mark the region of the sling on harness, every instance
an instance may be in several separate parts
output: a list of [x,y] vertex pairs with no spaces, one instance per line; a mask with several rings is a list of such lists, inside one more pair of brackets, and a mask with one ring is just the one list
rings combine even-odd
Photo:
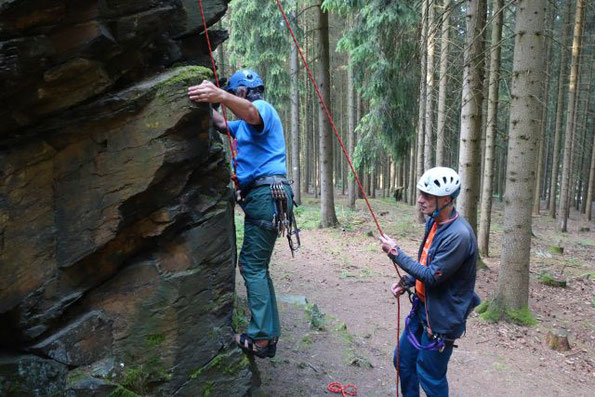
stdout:
[[[421,300],[416,295],[410,295],[410,299],[412,303],[411,311],[405,320],[405,327],[407,338],[414,348],[418,350],[435,351],[441,352],[444,351],[445,347],[452,345],[453,347],[457,347],[454,343],[454,339],[449,339],[437,334],[429,334],[432,338],[432,342],[426,345],[423,345],[418,341],[413,333],[410,329],[410,324],[412,320],[418,320],[413,318],[415,317],[419,308]],[[424,323],[424,328],[427,333],[427,328]]]
[[[297,222],[294,215],[293,208],[297,205],[293,199],[287,195],[284,185],[291,187],[292,181],[287,179],[283,176],[267,176],[259,178],[240,191],[240,197],[245,198],[252,189],[259,186],[270,185],[273,202],[273,216],[271,222],[262,220],[258,220],[246,217],[246,221],[261,227],[272,231],[276,231],[279,237],[286,235],[291,253],[293,258],[296,250],[300,248],[301,244]],[[288,207],[288,200],[292,200],[293,206]]]

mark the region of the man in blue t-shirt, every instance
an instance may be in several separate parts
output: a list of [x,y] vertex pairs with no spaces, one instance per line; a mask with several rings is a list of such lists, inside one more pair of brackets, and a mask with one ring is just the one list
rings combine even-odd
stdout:
[[[236,174],[241,194],[240,204],[245,214],[244,233],[244,240],[239,259],[240,270],[245,282],[251,314],[251,321],[246,332],[235,336],[235,341],[245,352],[261,357],[274,357],[280,332],[279,318],[273,284],[269,272],[269,264],[275,242],[279,232],[274,219],[279,216],[280,210],[290,214],[292,210],[293,195],[286,179],[286,152],[283,128],[277,112],[272,105],[262,99],[264,83],[257,73],[247,68],[236,72],[231,76],[225,89],[220,89],[210,82],[204,81],[199,85],[188,88],[188,96],[192,101],[226,105],[239,119],[228,123],[230,132],[237,142]],[[217,112],[213,112],[214,126],[222,133],[226,133],[225,119]],[[286,198],[284,208],[280,208],[272,197],[284,194]]]

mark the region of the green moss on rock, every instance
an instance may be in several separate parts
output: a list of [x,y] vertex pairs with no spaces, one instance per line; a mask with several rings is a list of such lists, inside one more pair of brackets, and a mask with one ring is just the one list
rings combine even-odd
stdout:
[[158,83],[155,87],[156,89],[156,96],[160,97],[164,95],[170,86],[180,84],[178,83],[191,84],[199,84],[203,80],[212,78],[212,73],[210,69],[200,66],[187,66],[176,69],[172,72],[171,76]]

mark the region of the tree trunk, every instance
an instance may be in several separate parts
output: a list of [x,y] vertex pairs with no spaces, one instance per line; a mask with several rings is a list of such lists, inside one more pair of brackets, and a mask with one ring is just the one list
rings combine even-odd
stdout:
[[[291,78],[291,91],[290,95],[291,101],[291,127],[292,177],[294,181],[293,189],[294,191],[294,200],[299,206],[301,203],[301,187],[300,164],[300,156],[299,115],[299,89],[298,58],[298,52],[297,47],[293,44],[291,54],[290,70]],[[296,19],[293,15],[294,26],[296,23]]]
[[438,106],[437,115],[437,131],[436,154],[436,166],[444,166],[445,135],[446,117],[446,101],[448,77],[448,65],[449,43],[450,21],[450,0],[444,0],[443,5],[444,12],[442,17],[441,38],[441,50],[440,61],[439,84]]
[[321,133],[319,124],[320,114],[321,113],[319,104],[315,93],[312,93],[312,100],[313,102],[312,107],[313,111],[312,126],[314,135],[313,138],[313,146],[314,169],[313,173],[314,181],[314,194],[315,198],[320,198],[320,166],[321,162],[320,149],[320,133]]
[[[583,176],[582,180],[584,189],[583,194],[582,193],[583,199],[582,204],[580,212],[586,215],[587,205],[590,206],[590,202],[586,201],[589,195],[589,187],[588,182],[590,179],[590,172],[589,168],[587,168],[595,148],[592,144],[588,151],[586,150],[584,161],[584,165]],[[583,115],[582,126],[584,130],[585,142],[585,146],[588,138],[588,116],[590,108],[591,102],[591,97],[590,92],[592,79],[592,75],[589,69],[589,78],[586,93],[587,93],[587,97],[584,108]]]
[[434,61],[436,29],[434,25],[435,17],[435,6],[434,1],[430,1],[428,8],[427,35],[427,56],[426,79],[426,89],[425,122],[425,138],[424,167],[426,170],[432,168],[434,164],[434,151],[433,114],[434,74]]
[[564,104],[564,87],[566,79],[567,57],[567,47],[568,33],[571,10],[571,1],[567,1],[567,8],[563,25],[562,26],[562,36],[560,54],[560,68],[558,82],[558,86],[557,105],[555,127],[553,152],[552,159],[552,168],[550,185],[549,208],[550,217],[556,218],[556,196],[558,181],[560,144]]
[[[320,159],[320,176],[321,198],[321,225],[323,228],[335,226],[338,222],[335,212],[334,201],[333,170],[333,138],[332,133],[328,119],[322,107],[319,109]],[[328,13],[323,11],[320,7],[316,7],[318,14],[318,47],[319,51],[318,76],[317,80],[322,97],[328,106],[330,106],[330,66]]]
[[409,178],[407,194],[408,196],[408,203],[411,205],[415,205],[416,185],[416,166],[415,168],[416,161],[416,144],[415,140],[410,143],[409,169]]
[[572,49],[572,56],[568,95],[568,105],[563,163],[561,188],[560,190],[559,217],[557,225],[558,230],[562,232],[567,232],[567,225],[569,206],[568,200],[569,196],[572,152],[572,144],[574,128],[574,120],[575,104],[577,97],[577,86],[579,59],[581,46],[581,42],[583,23],[583,12],[584,0],[577,0]]
[[483,179],[483,187],[481,205],[481,213],[478,237],[478,245],[481,256],[489,257],[489,234],[491,222],[491,214],[494,172],[495,141],[497,130],[497,123],[500,69],[501,48],[500,43],[502,35],[502,29],[504,9],[503,10],[504,0],[493,0],[493,10],[494,16],[492,30],[491,45],[488,101],[486,136],[485,161]]
[[507,183],[504,216],[504,228],[501,261],[495,302],[506,310],[518,310],[528,307],[529,270],[531,243],[532,206],[535,172],[535,162],[537,154],[537,139],[540,128],[539,117],[541,113],[540,95],[543,70],[543,36],[545,0],[519,0],[516,12],[515,41],[513,65],[511,95],[507,175]]
[[473,230],[477,231],[477,206],[480,184],[481,154],[480,150],[481,130],[481,109],[483,93],[484,43],[483,36],[485,31],[486,7],[486,0],[469,0],[467,4],[466,14],[467,26],[465,38],[464,63],[462,101],[459,164],[459,172],[462,182],[462,187],[458,202],[458,206],[462,215],[467,219]]
[[[545,132],[547,121],[547,107],[549,87],[550,62],[548,61],[545,66],[542,101],[541,126],[539,136],[539,144],[538,157],[533,206],[533,215],[540,215],[541,193],[541,185],[543,173],[545,153],[544,152],[546,135],[545,137]],[[554,20],[553,19],[554,14],[552,6],[547,6],[545,33],[543,38],[545,41],[545,59],[549,60],[551,52],[551,32]]]
[[591,153],[591,161],[589,175],[589,181],[587,191],[586,208],[586,212],[585,212],[587,220],[591,221],[592,217],[592,205],[594,192],[595,178],[595,133],[593,133],[593,137]]
[[[427,25],[426,16],[428,5],[428,0],[422,0],[422,15],[421,19],[422,27],[420,42],[420,61],[421,65],[420,88],[418,116],[417,131],[416,130],[417,144],[417,159],[416,164],[418,181],[424,173],[424,160],[425,126],[424,121],[425,115],[426,93],[426,45]],[[418,208],[417,215],[418,222],[423,223],[425,218],[422,213]]]
[[[353,159],[356,145],[356,137],[355,133],[357,108],[356,101],[356,95],[354,85],[354,78],[351,58],[349,61],[347,86],[348,88],[348,132],[349,136],[348,145],[349,158]],[[349,208],[354,209],[357,196],[356,193],[357,183],[353,174],[352,176],[350,169],[348,181],[348,192],[349,198],[348,202]]]

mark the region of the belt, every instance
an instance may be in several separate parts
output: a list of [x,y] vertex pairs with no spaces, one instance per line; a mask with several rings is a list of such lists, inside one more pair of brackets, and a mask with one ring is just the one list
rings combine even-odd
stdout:
[[268,185],[287,182],[287,178],[283,175],[272,175],[270,176],[265,176],[257,178],[250,184],[247,186],[258,187],[256,186]]
[[267,185],[271,185],[281,183],[289,185],[290,183],[287,178],[283,175],[272,175],[266,176],[259,177],[245,186],[241,188],[241,195],[243,198],[247,196],[250,191],[254,188],[261,186]]

